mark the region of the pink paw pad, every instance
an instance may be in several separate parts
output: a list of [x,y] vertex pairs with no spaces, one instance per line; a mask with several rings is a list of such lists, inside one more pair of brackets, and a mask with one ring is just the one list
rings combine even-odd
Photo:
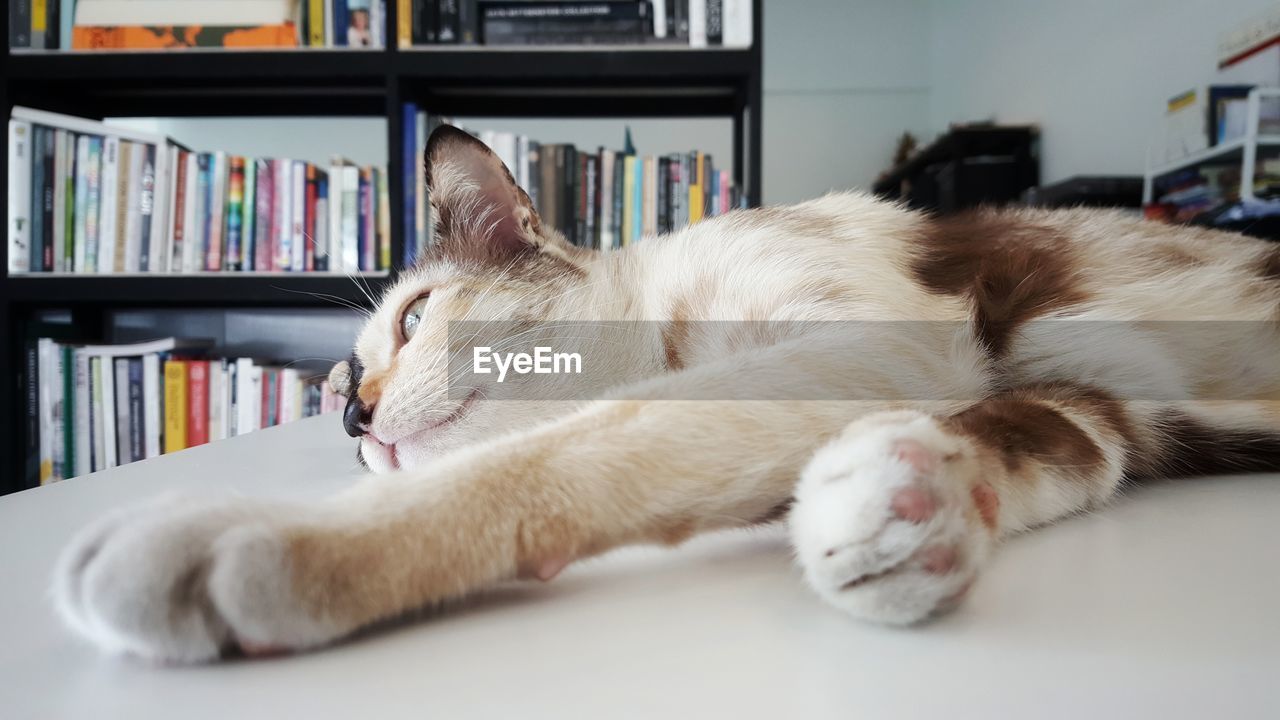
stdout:
[[930,492],[919,487],[912,486],[896,491],[890,501],[890,506],[895,516],[903,520],[914,523],[921,523],[930,519],[936,512],[936,501]]
[[951,572],[956,566],[958,562],[958,556],[956,550],[951,547],[938,545],[926,548],[917,555],[922,567],[928,572],[934,574],[945,574]]
[[921,442],[913,439],[897,439],[893,445],[893,454],[895,458],[907,464],[919,474],[930,474],[936,470],[940,459],[939,455],[925,447]]

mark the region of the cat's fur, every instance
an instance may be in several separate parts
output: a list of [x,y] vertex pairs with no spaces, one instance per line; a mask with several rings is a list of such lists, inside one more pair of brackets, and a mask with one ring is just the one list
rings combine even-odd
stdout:
[[[551,579],[566,563],[629,543],[678,543],[696,533],[788,517],[798,557],[808,583],[831,604],[858,617],[893,623],[915,622],[958,603],[1002,537],[1107,502],[1128,477],[1280,467],[1280,381],[1276,368],[1280,311],[1280,249],[1234,235],[1144,223],[1106,212],[986,211],[940,220],[857,194],[835,194],[796,206],[740,211],[613,253],[575,249],[544,225],[494,155],[464,133],[445,128],[432,135],[426,156],[440,244],[420,266],[402,274],[357,340],[354,366],[343,362],[330,377],[354,398],[347,417],[369,466],[381,473],[323,504],[287,507],[239,497],[215,504],[174,501],[120,511],[85,531],[68,549],[55,575],[57,605],[70,625],[104,648],[177,661],[208,661],[227,649],[302,648],[325,644],[369,623],[517,577]],[[462,400],[447,391],[446,320],[654,321],[591,348],[594,380],[614,386],[610,399],[581,402]],[[1178,334],[1131,331],[1122,344],[1139,348],[1126,363],[1064,341],[1051,322],[1064,320],[1256,321],[1254,355],[1228,345],[1182,352]],[[427,314],[412,341],[401,343],[398,326],[405,307],[428,292]],[[917,321],[902,338],[849,331],[846,321]],[[1153,400],[1152,389],[1172,386],[1198,402]]]

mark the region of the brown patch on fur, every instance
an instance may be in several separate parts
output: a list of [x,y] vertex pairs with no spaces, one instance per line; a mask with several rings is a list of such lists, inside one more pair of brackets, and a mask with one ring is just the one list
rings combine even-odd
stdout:
[[945,419],[944,423],[956,431],[997,452],[1006,469],[1011,473],[1019,471],[1027,460],[1034,460],[1045,465],[1086,469],[1099,465],[1104,459],[1102,452],[1087,433],[1060,412],[1041,402],[1011,395],[985,400],[960,413]]
[[1264,256],[1261,263],[1261,276],[1266,280],[1280,284],[1280,249],[1271,249]]
[[687,297],[679,296],[673,301],[668,322],[663,325],[662,332],[662,342],[666,367],[670,370],[678,370],[683,368],[684,364],[681,354],[687,346],[690,330],[691,308]]
[[1206,260],[1189,249],[1174,243],[1162,242],[1150,245],[1144,249],[1144,254],[1148,255],[1151,259],[1168,269],[1173,270],[1187,269],[1206,265]]
[[912,263],[912,271],[919,282],[933,292],[965,296],[972,301],[975,327],[979,339],[993,355],[1000,356],[1007,352],[1011,333],[1022,323],[1035,317],[1085,301],[1089,297],[1078,285],[1068,240],[1058,228],[1021,219],[1013,215],[978,211],[932,220],[922,239],[920,254]]
[[763,515],[753,521],[753,524],[764,524],[774,522],[782,519],[786,517],[794,503],[794,498],[789,498],[785,501],[775,506]]
[[364,375],[356,390],[358,398],[363,405],[369,408],[375,408],[380,399],[384,385],[395,369],[395,359],[391,366],[384,372]]
[[1280,430],[1217,428],[1182,412],[1171,410],[1158,417],[1155,422],[1160,438],[1160,447],[1152,460],[1149,473],[1137,474],[1134,479],[1156,476],[1165,477],[1183,477],[1218,474],[1275,471],[1280,470]]

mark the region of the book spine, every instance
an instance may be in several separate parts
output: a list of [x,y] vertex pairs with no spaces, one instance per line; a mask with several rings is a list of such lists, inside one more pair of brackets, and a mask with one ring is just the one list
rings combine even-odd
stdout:
[[329,187],[329,179],[327,173],[317,170],[317,184],[315,218],[316,246],[316,270],[320,272],[326,272],[330,270],[330,260],[332,249],[330,234]]
[[[8,212],[8,273],[20,273],[29,271],[31,240],[31,179],[32,127],[29,122],[9,119]],[[11,4],[11,11],[16,4]]]
[[364,271],[373,269],[370,260],[372,256],[371,244],[372,240],[368,231],[370,224],[370,190],[369,175],[366,169],[361,169],[358,178],[358,219],[357,236],[358,258],[358,270]]
[[34,124],[31,129],[29,140],[30,161],[29,172],[30,186],[28,216],[30,220],[30,240],[27,245],[27,269],[32,272],[41,271],[43,263],[43,231],[44,227],[43,196],[44,179],[43,156],[44,134],[50,130]]
[[67,149],[67,131],[58,128],[53,139],[54,149],[53,192],[52,247],[52,265],[49,270],[64,271],[69,269],[66,263],[67,224],[68,220],[67,203],[68,196],[67,185],[70,164]]
[[160,356],[155,353],[142,356],[142,398],[150,402],[144,402],[143,417],[143,434],[144,440],[143,457],[148,459],[161,454],[163,430],[162,419],[165,415],[163,408],[165,396],[162,390]]
[[101,214],[102,156],[103,142],[101,137],[89,136],[88,143],[86,182],[85,222],[86,254],[85,258],[86,272],[100,272],[99,261],[99,254],[101,234],[100,222]]
[[160,26],[146,25],[95,26],[73,25],[71,36],[71,48],[77,50],[128,49],[137,50],[157,50],[187,47],[220,47],[251,48],[297,47],[299,43],[297,25],[292,22],[278,24],[253,26],[232,24],[212,26],[188,25]]
[[182,151],[177,154],[177,164],[174,182],[174,207],[170,246],[170,257],[168,263],[168,269],[172,272],[177,272],[181,270],[184,250],[184,241],[187,228],[186,222],[187,204],[188,198],[187,185],[189,181],[188,170],[188,152]]
[[204,360],[187,360],[187,424],[186,447],[193,447],[207,443],[209,439],[209,362]]
[[153,227],[156,214],[157,166],[157,149],[154,145],[144,144],[140,147],[142,151],[141,179],[139,198],[140,234],[138,243],[139,249],[139,266],[141,271],[148,272],[154,269],[158,270],[151,261],[153,250],[153,241],[158,240],[159,232]]
[[250,271],[256,269],[256,225],[258,209],[257,204],[257,162],[249,158],[244,158],[242,168],[243,182],[242,205],[242,215],[240,231],[241,243],[241,270]]
[[93,471],[92,456],[92,433],[89,356],[80,352],[75,352],[73,358],[74,372],[73,387],[70,395],[73,399],[74,416],[69,447],[72,452],[68,455],[73,459],[70,477],[87,474]]
[[291,177],[293,162],[281,159],[274,162],[275,180],[275,201],[273,205],[274,215],[273,221],[275,229],[273,244],[272,270],[289,270],[292,262],[292,250],[290,245],[292,230],[291,200],[292,196]]
[[39,367],[40,363],[38,341],[30,340],[24,344],[24,358],[23,371],[25,375],[23,387],[22,408],[24,448],[24,483],[26,487],[40,486],[41,468],[40,423],[39,389],[40,385]]
[[131,416],[132,403],[130,393],[129,358],[117,358],[113,360],[114,368],[114,388],[116,441],[115,448],[117,464],[122,465],[132,461],[133,433],[133,424]]
[[670,232],[670,216],[669,212],[670,200],[670,182],[669,157],[660,157],[657,162],[655,183],[656,187],[656,195],[657,215],[656,230],[659,235]]
[[723,46],[723,0],[705,0],[705,31],[707,46]]
[[10,0],[10,31],[9,35],[10,47],[17,48],[23,48],[32,47],[31,36],[31,15],[32,11],[31,0]]
[[459,16],[460,43],[471,45],[481,43],[481,20],[478,0],[458,0]]
[[308,46],[313,47],[325,47],[324,19],[325,13],[324,8],[326,0],[307,0],[307,28]]
[[306,201],[306,171],[307,163],[300,161],[294,161],[290,176],[291,188],[291,209],[290,214],[291,222],[290,253],[288,257],[288,263],[285,269],[293,271],[302,271],[306,269],[305,263],[306,247],[305,223]]
[[197,153],[192,212],[193,224],[187,233],[183,272],[197,272],[205,267],[211,230],[210,211],[212,184],[211,174],[212,156],[207,153]]
[[115,271],[115,259],[116,255],[119,165],[119,138],[109,137],[104,138],[102,152],[102,167],[100,180],[98,261],[98,273],[111,273]]
[[397,24],[396,35],[398,48],[411,48],[414,39],[413,32],[412,0],[396,0]]
[[564,149],[562,206],[560,211],[561,217],[562,230],[571,244],[577,245],[576,231],[577,183],[577,172],[578,164],[576,148],[571,145],[565,145]]
[[187,428],[188,420],[187,397],[188,389],[186,360],[167,360],[164,364],[164,395],[165,399],[164,412],[164,453],[171,453],[187,448]]
[[117,448],[118,442],[114,364],[111,356],[96,358],[100,369],[101,395],[101,409],[95,408],[98,413],[97,419],[101,426],[103,467],[109,468],[118,466]]
[[389,270],[391,266],[391,254],[390,231],[391,219],[389,197],[389,187],[387,172],[383,169],[375,168],[373,175],[375,182],[376,232],[378,243],[377,270]]
[[55,428],[55,415],[61,411],[56,402],[56,391],[60,384],[57,368],[57,350],[55,345],[50,339],[43,338],[36,340],[37,360],[37,391],[35,400],[37,408],[37,434],[38,456],[37,478],[38,485],[45,485],[56,479],[54,475],[56,440],[59,436]]
[[223,266],[225,224],[226,218],[225,206],[228,162],[225,152],[213,152],[209,173],[209,187],[207,192],[208,204],[206,209],[207,237],[202,269],[208,271],[219,271]]
[[87,441],[89,449],[89,464],[87,468],[91,472],[96,472],[105,468],[105,444],[103,434],[101,358],[90,356],[87,360],[89,369],[87,391],[87,402],[89,422]]
[[309,163],[305,164],[305,192],[304,237],[305,246],[304,259],[304,268],[307,272],[316,270],[316,260],[317,252],[316,241],[317,235],[316,206],[318,187],[317,169],[315,165]]
[[222,433],[222,427],[224,416],[223,394],[225,390],[225,368],[221,360],[212,360],[207,363],[207,411],[205,415],[207,426],[206,430],[207,434],[206,442],[214,442],[225,437]]
[[115,228],[116,236],[113,263],[113,272],[122,273],[128,269],[130,253],[137,253],[136,242],[131,242],[130,233],[130,188],[132,184],[131,165],[134,144],[127,141],[119,141],[117,177],[115,189]]
[[623,234],[622,243],[624,247],[629,245],[633,236],[636,212],[635,203],[635,168],[636,156],[628,154],[624,160],[624,185],[623,208]]
[[122,361],[126,363],[124,382],[127,386],[126,401],[127,405],[128,433],[127,455],[121,450],[121,459],[127,457],[130,463],[147,458],[145,444],[147,411],[144,405],[144,374],[142,358],[130,358]]
[[598,218],[598,192],[599,172],[597,156],[584,154],[585,166],[584,177],[585,181],[584,196],[584,206],[586,237],[585,247],[599,249]]
[[706,0],[688,0],[688,9],[689,15],[688,20],[689,44],[691,48],[705,48],[707,44],[706,23]]
[[618,248],[622,246],[624,215],[624,208],[625,156],[614,152],[613,207],[613,214],[612,218],[613,224],[611,231],[612,248]]
[[412,267],[416,259],[418,250],[417,243],[416,209],[415,204],[417,200],[416,177],[421,159],[417,157],[417,121],[418,109],[416,104],[406,102],[402,107],[402,163],[403,233],[402,266]]
[[275,184],[275,173],[272,160],[259,158],[255,163],[255,193],[256,217],[254,223],[254,271],[268,271],[272,269],[272,256],[273,220],[275,216],[274,202]]
[[[224,270],[238,271],[244,268],[243,241],[244,207],[245,193],[245,158],[233,155],[229,160],[226,225],[226,248]],[[322,12],[323,6],[319,6]]]
[[360,222],[359,213],[360,177],[358,168],[345,165],[342,169],[342,207],[341,211],[342,221],[343,270],[348,273],[358,272],[360,256],[359,247],[359,228]]

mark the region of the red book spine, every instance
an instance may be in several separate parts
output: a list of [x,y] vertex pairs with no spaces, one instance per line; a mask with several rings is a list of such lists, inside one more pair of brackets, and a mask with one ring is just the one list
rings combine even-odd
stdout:
[[309,163],[306,166],[306,194],[304,224],[304,254],[306,271],[315,271],[315,257],[316,219],[315,210],[317,195],[317,167]]
[[262,372],[262,377],[260,385],[261,395],[259,428],[266,428],[271,426],[272,414],[270,383],[272,371],[270,369],[264,368]]
[[187,179],[187,162],[188,152],[179,150],[178,160],[176,165],[175,192],[175,203],[173,223],[173,245],[169,268],[170,272],[180,272],[183,254],[182,247],[185,234],[185,200]]
[[188,363],[188,402],[187,447],[193,447],[207,443],[209,439],[209,389],[208,382],[209,362],[202,360],[193,360]]

